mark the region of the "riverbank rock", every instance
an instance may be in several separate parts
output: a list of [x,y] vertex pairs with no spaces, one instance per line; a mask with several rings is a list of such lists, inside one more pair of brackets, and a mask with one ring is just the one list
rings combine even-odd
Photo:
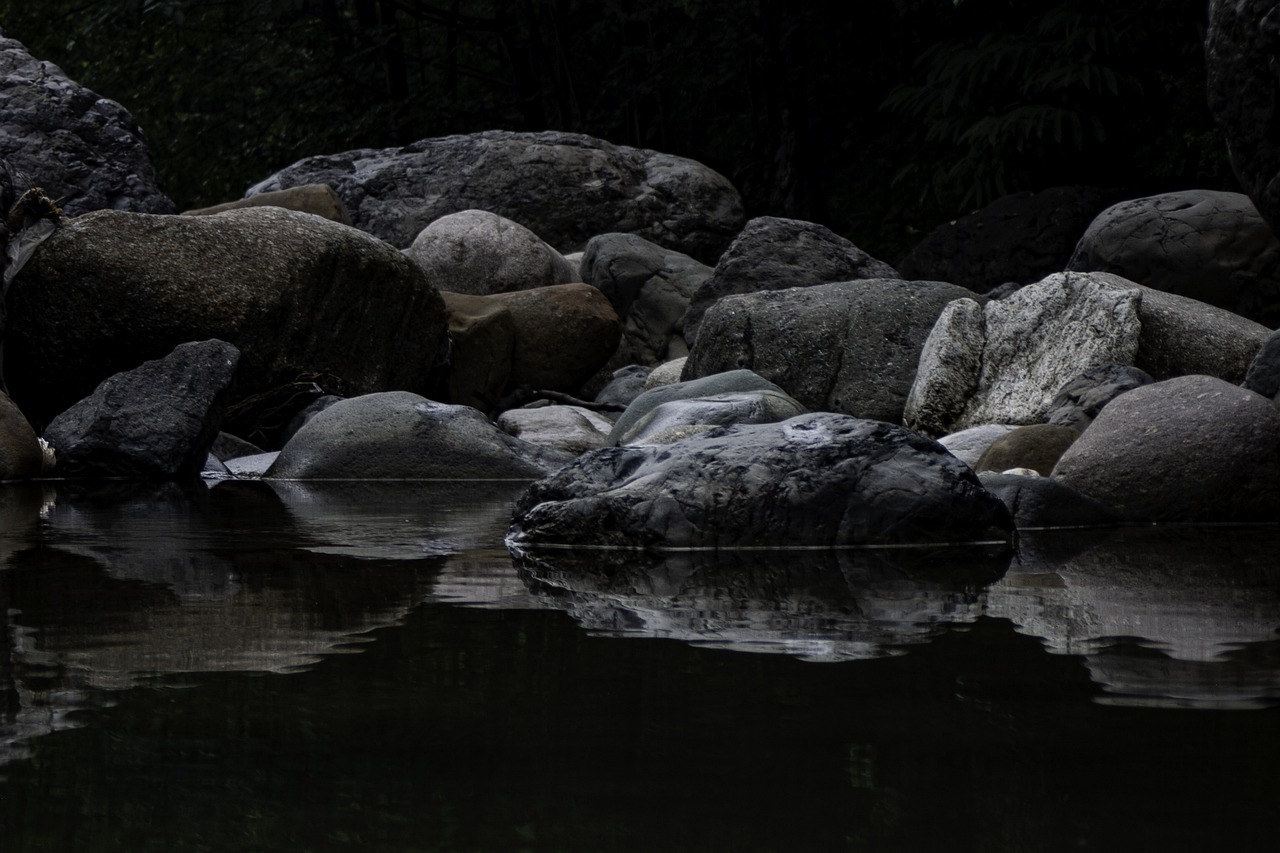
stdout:
[[434,285],[442,291],[478,295],[504,293],[578,281],[578,271],[558,252],[521,224],[484,210],[466,210],[439,218],[422,230],[405,253],[425,271]]
[[1079,436],[1080,432],[1074,428],[1044,423],[1021,426],[998,438],[989,445],[973,468],[978,472],[992,471],[999,473],[1014,469],[1028,469],[1043,477],[1049,476],[1058,460]]
[[1068,270],[1109,272],[1159,291],[1177,294],[1228,310],[1270,326],[1280,323],[1280,244],[1248,196],[1238,193],[1204,190],[1189,190],[1121,202],[1103,210],[1084,232],[1067,266]]
[[1090,368],[1063,386],[1051,403],[1045,417],[1046,423],[1072,428],[1080,433],[1087,427],[1107,403],[1126,392],[1153,382],[1153,378],[1144,371],[1130,365],[1104,364]]
[[44,465],[44,456],[35,431],[22,413],[8,396],[0,392],[0,481],[27,479],[39,476]]
[[1119,524],[1122,518],[1113,509],[1080,493],[1062,482],[1045,476],[1031,476],[985,470],[978,475],[985,489],[1005,503],[1018,530],[1072,527],[1095,527]]
[[1280,397],[1280,330],[1270,334],[1251,362],[1242,383],[1243,387],[1275,401]]
[[594,397],[593,402],[597,404],[623,407],[608,416],[615,419],[619,412],[632,403],[646,388],[645,383],[653,368],[642,365],[632,365],[614,370],[611,381]]
[[605,446],[613,422],[599,413],[576,406],[553,405],[530,408],[512,409],[502,413],[497,420],[497,426],[508,434],[525,442],[570,454],[577,455]]
[[642,418],[629,430],[618,437],[618,444],[660,443],[717,426],[779,422],[807,412],[805,407],[788,395],[772,390],[727,393],[667,401],[657,406]]
[[608,301],[596,288],[584,283],[573,283],[493,295],[487,298],[503,306],[510,314],[515,334],[510,379],[512,385],[527,385],[539,390],[548,390],[576,394],[582,385],[607,363],[617,348],[621,337],[621,327],[617,315]]
[[[1143,287],[1140,307],[1141,335],[1134,364],[1156,379],[1165,379],[1186,375],[1210,375],[1235,383],[1242,381],[1249,365],[1271,332],[1269,328],[1232,312],[1190,298]],[[1118,286],[1129,284],[1124,278],[1112,277]]]
[[711,275],[694,291],[684,323],[685,338],[691,346],[696,340],[703,316],[712,305],[726,296],[863,279],[896,279],[900,276],[891,266],[874,258],[843,237],[816,223],[773,217],[759,217],[749,221],[716,263]]
[[725,297],[708,312],[684,370],[684,378],[695,378],[738,368],[749,369],[776,384],[808,408],[900,423],[925,341],[945,308],[956,300],[977,296],[964,288],[940,282],[911,282],[892,279],[871,279]]
[[976,468],[980,459],[992,443],[1016,429],[1018,425],[1006,424],[983,424],[958,431],[939,438],[938,442],[951,453],[970,467]]
[[182,215],[192,216],[213,214],[250,207],[273,206],[308,213],[346,225],[352,225],[350,215],[342,201],[331,187],[323,184],[308,184],[228,202],[208,207],[183,211]]
[[654,151],[614,145],[585,135],[552,131],[533,133],[489,131],[480,133],[425,139],[400,148],[358,150],[307,158],[281,170],[247,191],[247,196],[307,183],[328,183],[343,198],[356,226],[398,247],[407,247],[428,224],[445,215],[471,209],[486,210],[523,224],[561,252],[573,252],[598,233],[630,232],[707,262],[715,262],[745,220],[740,196],[727,179],[698,162]]
[[[175,213],[173,202],[160,189],[149,146],[134,118],[118,102],[102,97],[69,79],[57,65],[34,58],[19,41],[0,35],[0,114],[3,118],[3,131],[0,135],[0,157],[15,175],[25,175],[31,186],[40,186],[59,204],[65,214],[73,217],[99,208],[154,213]],[[29,187],[21,184],[15,188],[19,194]]]
[[973,472],[933,442],[901,427],[829,413],[810,413],[778,423],[721,428],[671,444],[608,448],[585,455],[550,477],[533,484],[516,505],[508,542],[518,549],[554,545],[668,549],[779,546],[835,547],[857,545],[989,541],[1008,541],[1012,527],[1005,505],[984,490]]
[[593,237],[587,245],[581,264],[582,280],[598,288],[609,300],[623,322],[623,333],[640,364],[655,365],[687,355],[688,349],[684,337],[684,320],[694,291],[711,275],[711,268],[681,253],[667,249],[633,234],[612,233]]
[[264,476],[268,479],[305,480],[526,479],[541,477],[573,458],[567,454],[545,450],[504,433],[474,408],[433,402],[410,392],[392,391],[351,398],[337,402],[312,418],[285,446]]
[[1064,455],[1054,469],[1053,477],[1121,513],[1128,520],[1155,522],[1273,522],[1280,513],[1280,411],[1265,397],[1212,377],[1187,376],[1137,388],[1113,400]]
[[[153,216],[105,210],[66,220],[40,248],[14,281],[8,296],[5,369],[12,396],[35,423],[46,423],[110,375],[167,354],[180,342],[216,338],[234,344],[241,352],[232,405],[297,382],[324,385],[324,391],[351,395],[398,388],[413,390],[429,387],[445,338],[446,315],[440,296],[419,268],[393,248],[356,230],[306,214],[267,206],[201,217]],[[248,427],[230,430],[254,440]],[[241,420],[253,421],[253,406]]]
[[609,445],[613,446],[618,444],[635,429],[636,425],[660,405],[668,402],[730,393],[759,391],[764,390],[785,394],[778,386],[749,370],[739,369],[692,380],[653,387],[638,395],[627,408],[617,417],[609,437]]
[[108,378],[88,397],[68,409],[51,422],[43,435],[56,451],[56,474],[61,477],[178,480],[196,477],[202,469],[223,418],[228,391],[240,356],[235,347],[219,339],[179,345],[169,355]]
[[486,411],[504,392],[510,380],[516,336],[515,320],[505,305],[489,298],[443,291],[441,295],[448,315],[448,332],[450,343],[448,368],[438,399],[471,406]]

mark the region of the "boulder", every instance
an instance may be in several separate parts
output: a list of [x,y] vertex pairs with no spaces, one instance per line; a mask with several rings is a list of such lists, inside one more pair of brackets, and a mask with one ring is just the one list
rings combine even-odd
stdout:
[[623,322],[623,332],[640,364],[655,365],[687,355],[687,346],[683,337],[685,315],[694,292],[711,273],[711,269],[686,255],[662,247],[634,234],[612,233],[593,237],[584,252],[581,266],[582,280],[598,288],[609,300]]
[[763,390],[735,392],[674,400],[659,404],[625,432],[616,437],[619,445],[652,443],[656,437],[673,435],[672,431],[713,426],[722,426],[779,422],[807,412],[803,405],[786,394],[767,389]]
[[612,446],[619,444],[624,436],[632,432],[637,424],[659,406],[670,401],[695,398],[728,393],[766,390],[784,394],[781,388],[749,370],[740,369],[692,380],[659,386],[647,390],[635,398],[625,411],[619,415],[610,434],[608,443]]
[[644,390],[648,390],[665,385],[673,384],[681,381],[687,359],[687,356],[665,362],[653,368],[645,380]]
[[[260,207],[201,217],[155,216],[105,210],[65,221],[38,250],[13,283],[8,298],[9,324],[6,336],[6,374],[13,398],[36,423],[45,423],[111,375],[168,353],[180,342],[212,338],[228,341],[241,351],[232,406],[300,381],[332,393],[357,394],[388,389],[428,388],[446,339],[444,303],[423,272],[395,249],[359,231],[314,216],[273,207]],[[263,408],[251,405],[232,432],[252,439],[253,414]]]
[[703,325],[684,370],[684,378],[695,378],[737,368],[747,368],[773,382],[808,408],[900,423],[924,343],[945,307],[954,300],[976,296],[962,287],[938,282],[911,282],[892,279],[871,279],[725,297],[706,314]]
[[977,293],[987,293],[1005,283],[1030,284],[1065,268],[1079,239],[1091,222],[1114,198],[1113,191],[1092,187],[1070,186],[1007,195],[970,214],[938,226],[897,263],[898,271],[907,279],[944,281],[963,286]]
[[448,315],[448,332],[451,343],[447,376],[438,396],[442,399],[488,411],[494,401],[501,397],[510,381],[517,334],[515,321],[510,310],[502,303],[485,297],[446,292],[441,292]]
[[324,184],[308,184],[228,202],[204,208],[182,211],[183,216],[209,215],[247,207],[272,206],[308,213],[348,226],[352,225],[350,215],[341,199],[332,188]]
[[1233,168],[1241,184],[1272,228],[1280,232],[1280,142],[1274,129],[1280,121],[1280,82],[1271,66],[1275,57],[1280,54],[1280,25],[1273,2],[1266,0],[1210,0],[1206,50],[1209,105],[1225,140]]
[[1060,481],[1044,476],[985,471],[978,475],[984,487],[1006,505],[1018,529],[1107,526],[1119,523],[1120,519],[1117,513],[1109,507],[1078,492]]
[[1060,459],[1053,473],[1054,478],[1115,509],[1128,520],[1150,522],[1273,522],[1280,513],[1280,411],[1266,398],[1213,377],[1188,375],[1134,389],[1112,401]]
[[428,224],[445,215],[469,209],[487,210],[523,224],[560,251],[574,251],[598,233],[631,232],[706,262],[714,262],[742,226],[744,218],[741,198],[728,179],[694,161],[654,151],[614,145],[585,135],[552,131],[533,133],[489,131],[480,133],[425,139],[401,148],[364,149],[307,158],[281,170],[247,191],[247,196],[312,182],[329,184],[341,195],[357,226],[400,248],[407,247]]
[[1280,243],[1248,197],[1239,193],[1204,190],[1190,190],[1120,202],[1102,211],[1083,234],[1067,267],[1071,270],[1109,272],[1160,291],[1177,294],[1238,313],[1269,326],[1280,324]]
[[442,291],[478,295],[503,293],[578,281],[578,271],[558,252],[521,224],[483,210],[466,210],[440,217],[421,231],[405,253],[426,272],[430,280]]
[[0,480],[5,481],[34,478],[41,474],[44,464],[44,455],[35,432],[23,414],[8,396],[0,392]]
[[1241,386],[1275,401],[1280,399],[1280,330],[1269,335],[1250,364]]
[[1088,426],[1106,404],[1121,394],[1154,381],[1150,375],[1136,367],[1118,364],[1105,364],[1089,368],[1063,386],[1050,404],[1045,419],[1047,423],[1071,428],[1080,433]]
[[305,480],[533,479],[547,474],[573,457],[534,446],[504,433],[474,408],[433,402],[411,392],[395,391],[365,395],[340,401],[313,417],[285,446],[264,476],[270,479]]
[[574,393],[613,355],[621,337],[620,323],[613,309],[600,291],[584,283],[572,283],[488,296],[510,312],[515,332],[510,382],[516,385],[528,385],[540,390]]
[[961,430],[939,438],[938,442],[951,453],[971,468],[976,468],[980,459],[990,445],[1000,438],[1017,429],[1018,425],[1006,424],[984,424]]
[[983,454],[974,468],[979,474],[986,471],[1003,472],[1012,469],[1028,469],[1043,477],[1048,477],[1061,456],[1079,436],[1080,432],[1073,428],[1045,423],[1021,426],[996,439]]
[[696,290],[690,302],[684,325],[685,339],[692,345],[696,340],[703,316],[712,305],[726,296],[863,279],[896,279],[900,276],[891,266],[874,258],[846,239],[816,223],[773,217],[759,217],[749,221],[717,262],[711,274]]
[[517,503],[508,542],[518,550],[550,545],[668,549],[699,548],[727,549],[780,546],[831,547],[951,542],[1008,542],[1012,526],[1005,506],[982,488],[974,473],[935,443],[898,426],[831,413],[811,413],[777,423],[724,427],[671,444],[607,448],[587,454],[553,475],[532,485]]
[[604,405],[626,407],[646,389],[646,381],[653,368],[641,365],[633,365],[615,370],[612,379],[594,398],[593,403]]
[[218,339],[178,345],[169,355],[108,378],[88,397],[53,419],[43,435],[56,451],[58,476],[73,478],[121,478],[157,480],[179,480],[200,475],[223,418],[229,388],[236,371],[239,354],[234,346]]
[[134,119],[118,102],[103,98],[68,78],[56,64],[35,59],[19,41],[0,36],[0,117],[0,156],[14,176],[27,178],[14,189],[20,194],[30,186],[40,186],[71,217],[102,208],[152,213],[174,213],[175,206],[159,187],[149,146]]
[[605,446],[613,422],[599,413],[576,406],[554,405],[539,407],[512,409],[502,413],[497,420],[497,426],[510,435],[535,445],[577,455]]
[[1058,273],[981,308],[971,300],[949,304],[930,334],[919,360],[919,370],[906,405],[905,424],[930,434],[944,434],[982,423],[1028,424],[1041,422],[1059,389],[1086,369],[1104,363],[1132,364],[1138,348],[1140,291],[1133,284],[1092,274]]
[[[1211,306],[1187,297],[1144,288],[1139,314],[1142,329],[1134,365],[1157,379],[1164,379],[1185,375],[1204,375],[1215,376],[1229,382],[1241,382],[1254,356],[1272,331],[1267,327],[1229,311]],[[1122,285],[1127,281],[1114,276],[1115,283]]]

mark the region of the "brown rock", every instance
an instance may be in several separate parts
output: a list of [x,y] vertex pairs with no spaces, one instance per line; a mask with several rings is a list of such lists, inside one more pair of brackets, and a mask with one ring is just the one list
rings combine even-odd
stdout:
[[527,384],[537,389],[573,393],[613,356],[621,337],[621,326],[618,316],[606,297],[595,287],[582,283],[571,283],[485,297],[507,307],[514,319],[516,336],[511,378],[513,384]]

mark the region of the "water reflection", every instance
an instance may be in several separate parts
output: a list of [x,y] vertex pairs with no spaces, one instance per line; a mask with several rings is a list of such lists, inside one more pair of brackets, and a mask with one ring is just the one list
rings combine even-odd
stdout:
[[707,553],[703,552],[651,555],[628,552],[543,551],[517,556],[519,567],[534,592],[567,611],[582,626],[595,634],[676,639],[712,647],[743,651],[784,653],[812,661],[860,660],[896,654],[903,645],[925,642],[944,625],[971,621],[981,615],[980,588],[1003,574],[1009,555],[976,548],[959,548],[942,551],[907,549]]

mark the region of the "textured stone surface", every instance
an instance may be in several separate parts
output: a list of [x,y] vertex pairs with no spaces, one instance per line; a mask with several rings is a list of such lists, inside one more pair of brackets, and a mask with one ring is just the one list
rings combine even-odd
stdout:
[[[1215,376],[1230,382],[1241,382],[1251,361],[1270,333],[1267,327],[1229,311],[1211,306],[1190,298],[1144,288],[1140,309],[1141,336],[1134,364],[1157,379],[1196,374]],[[1127,281],[1115,276],[1116,283],[1123,285]]]
[[261,194],[204,208],[182,211],[183,216],[209,215],[247,207],[274,206],[315,215],[346,225],[352,225],[350,215],[342,201],[331,187],[323,184],[309,184]]
[[221,340],[181,344],[165,357],[108,378],[92,394],[51,421],[44,436],[57,452],[57,476],[93,478],[182,479],[197,476],[203,467],[223,418],[229,386],[235,373],[239,355],[235,347]]
[[12,396],[35,423],[45,423],[110,375],[167,354],[179,343],[214,338],[230,342],[241,351],[232,404],[306,377],[333,393],[356,394],[389,389],[426,389],[435,373],[447,324],[442,300],[420,269],[390,246],[356,230],[314,216],[273,207],[258,207],[202,217],[156,216],[104,210],[66,221],[38,250],[9,291],[5,370]]
[[478,295],[510,292],[578,281],[578,271],[558,252],[521,224],[484,210],[468,210],[444,216],[431,223],[417,235],[406,254],[426,272],[432,283],[442,291]]
[[787,395],[770,390],[727,393],[668,401],[651,410],[630,429],[617,437],[618,444],[643,444],[662,434],[672,435],[672,431],[700,427],[777,422],[802,414],[806,411],[800,403]]
[[594,396],[594,403],[627,406],[645,390],[645,383],[653,368],[641,365],[631,365],[614,371],[610,382]]
[[515,333],[510,382],[515,385],[528,385],[537,389],[574,393],[603,366],[607,363],[617,348],[621,335],[620,323],[610,304],[598,290],[584,283],[572,283],[486,297],[506,307],[512,317]]
[[1280,395],[1280,330],[1269,335],[1250,364],[1242,383],[1242,387],[1274,400]]
[[774,383],[812,410],[823,410],[900,423],[924,343],[943,309],[954,300],[975,296],[971,291],[946,283],[874,279],[726,297],[710,310],[683,372],[686,379],[739,368],[750,369]]
[[652,369],[645,381],[644,389],[648,390],[665,385],[673,384],[681,380],[687,360],[687,356],[662,363]]
[[248,190],[248,195],[309,183],[329,183],[343,199],[357,226],[399,247],[407,247],[424,227],[441,216],[469,209],[485,209],[523,224],[561,252],[575,251],[598,233],[632,232],[708,263],[715,260],[742,226],[744,217],[740,196],[727,179],[699,163],[659,152],[616,145],[579,134],[556,132],[525,133],[491,131],[421,140],[401,148],[357,150],[307,158],[280,171]]
[[502,413],[497,420],[498,427],[510,435],[532,444],[576,455],[604,447],[613,422],[599,413],[576,406],[551,405],[532,408],[512,409]]
[[531,479],[544,475],[573,457],[537,447],[506,434],[473,408],[432,402],[410,392],[385,392],[342,400],[313,417],[289,442],[264,476],[276,479],[324,480],[501,479]]
[[618,445],[623,435],[629,434],[641,420],[660,405],[672,401],[730,393],[766,390],[785,394],[781,388],[749,370],[740,369],[691,380],[658,386],[647,390],[635,398],[626,410],[619,415],[609,436],[609,445]]
[[1051,403],[1045,419],[1047,423],[1073,428],[1078,431],[1083,431],[1107,403],[1126,392],[1154,381],[1149,374],[1133,366],[1116,364],[1104,364],[1090,368],[1063,386]]
[[1017,468],[1028,469],[1043,477],[1048,477],[1061,456],[1080,435],[1079,431],[1070,427],[1047,424],[1022,425],[992,442],[974,467],[976,472],[993,471],[998,473]]
[[712,273],[695,291],[685,318],[685,338],[692,344],[696,339],[703,316],[714,303],[726,296],[860,279],[895,279],[900,277],[891,266],[872,257],[852,243],[819,224],[775,217],[759,217],[749,221],[716,263]]
[[863,544],[893,544],[1007,540],[1012,526],[1005,506],[982,488],[973,472],[933,442],[898,426],[828,413],[811,413],[779,423],[722,428],[672,444],[606,448],[587,455],[534,485],[518,500],[508,541],[518,548],[552,545],[669,548],[722,548],[794,545],[828,547]]
[[988,447],[999,438],[1018,428],[1015,424],[983,424],[955,432],[937,439],[939,443],[959,459],[974,469]]
[[1112,401],[1060,460],[1052,475],[1082,493],[1114,508],[1128,519],[1142,521],[1197,522],[1241,522],[1274,521],[1280,513],[1280,410],[1264,397],[1210,376],[1186,376],[1137,388]]

